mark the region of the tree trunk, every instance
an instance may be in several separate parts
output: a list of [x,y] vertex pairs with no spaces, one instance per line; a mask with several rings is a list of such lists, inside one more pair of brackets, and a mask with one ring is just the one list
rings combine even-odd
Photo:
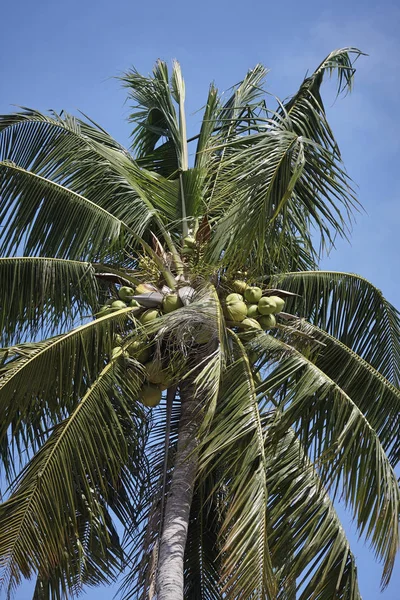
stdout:
[[200,415],[198,400],[194,398],[194,387],[186,384],[181,390],[182,411],[179,426],[177,450],[170,488],[166,504],[162,535],[161,539],[156,583],[157,595],[157,600],[183,600],[184,580],[183,574],[184,562],[184,554],[187,536],[190,510],[192,500],[198,460],[196,435],[199,428]]

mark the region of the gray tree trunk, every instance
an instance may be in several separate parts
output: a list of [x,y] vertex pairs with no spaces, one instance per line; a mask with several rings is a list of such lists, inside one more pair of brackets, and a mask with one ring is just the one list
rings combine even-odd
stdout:
[[190,510],[197,469],[198,460],[196,435],[198,431],[200,416],[197,403],[193,396],[193,387],[188,385],[181,390],[182,411],[179,426],[177,451],[171,484],[166,504],[164,521],[159,553],[159,558],[156,582],[157,600],[184,600],[184,579],[183,575],[184,561],[184,554],[187,536]]

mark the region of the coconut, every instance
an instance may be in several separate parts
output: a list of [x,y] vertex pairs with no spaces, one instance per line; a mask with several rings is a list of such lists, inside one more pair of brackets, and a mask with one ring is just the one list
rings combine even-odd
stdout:
[[145,363],[150,359],[151,353],[150,348],[145,346],[141,341],[135,340],[128,348],[129,355],[134,357],[138,362]]
[[123,286],[119,289],[118,294],[119,298],[123,301],[127,301],[130,297],[134,295],[135,293],[134,289],[132,287],[124,286]]
[[153,309],[149,309],[144,312],[139,318],[140,323],[143,325],[147,324],[156,319],[159,315],[158,311]]
[[273,297],[262,297],[259,302],[258,304],[258,308],[259,312],[263,315],[269,315],[274,313],[277,312],[277,307]]
[[127,307],[126,303],[120,300],[117,300],[112,303],[111,308],[112,311],[117,311]]
[[225,300],[227,303],[234,302],[241,302],[243,301],[243,297],[241,294],[237,293],[232,293],[228,295]]
[[270,296],[270,299],[273,300],[276,306],[276,311],[275,309],[274,314],[281,312],[283,310],[285,303],[285,301],[281,298],[277,296]]
[[147,379],[150,383],[158,385],[167,386],[170,382],[170,378],[167,370],[162,368],[162,364],[160,360],[157,359],[152,361],[145,364],[146,374]]
[[243,321],[247,315],[247,308],[246,304],[242,301],[236,301],[232,302],[225,303],[225,313],[228,318],[233,321],[238,322]]
[[241,325],[244,329],[249,330],[255,329],[259,330],[263,329],[262,328],[259,323],[259,322],[254,319],[251,318],[247,318],[242,321]]
[[133,299],[129,301],[128,306],[134,308],[140,308],[140,305],[137,300]]
[[233,288],[235,292],[242,294],[243,294],[247,287],[247,283],[245,281],[239,280],[235,280],[232,285],[232,289]]
[[276,324],[276,320],[273,314],[269,314],[262,316],[259,321],[260,324],[263,329],[269,329],[275,326]]
[[249,306],[248,304],[247,316],[250,318],[255,318],[255,319],[259,316],[258,305],[256,304],[250,304]]
[[98,317],[102,317],[111,312],[111,307],[106,305],[102,306],[97,314]]
[[121,335],[119,334],[115,334],[113,337],[113,341],[116,345],[121,346],[123,342],[123,339]]
[[261,288],[257,287],[247,287],[244,292],[244,296],[246,301],[253,304],[258,303],[262,295],[262,291]]
[[140,393],[140,399],[143,404],[148,407],[155,407],[160,403],[162,395],[161,389],[157,385],[149,384],[145,384],[142,389]]
[[163,302],[162,307],[164,313],[169,313],[183,306],[182,302],[178,294],[173,293],[171,294],[167,294],[164,298]]
[[196,241],[194,237],[192,236],[188,236],[184,238],[184,246],[193,249],[196,247]]

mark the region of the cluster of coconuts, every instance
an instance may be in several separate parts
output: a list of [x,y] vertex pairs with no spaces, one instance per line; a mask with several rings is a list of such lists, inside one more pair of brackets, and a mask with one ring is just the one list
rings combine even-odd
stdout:
[[[137,319],[142,325],[146,325],[163,314],[169,313],[182,307],[183,303],[179,295],[175,293],[162,294],[152,286],[148,284],[140,284],[134,288],[127,286],[122,286],[118,291],[118,299],[110,299],[101,308],[97,316],[99,317],[129,307],[136,309]],[[162,393],[170,383],[170,376],[167,370],[163,368],[161,361],[151,357],[151,349],[142,342],[137,340],[130,344],[125,351],[122,351],[123,338],[118,334],[113,337],[115,346],[112,351],[112,358],[115,359],[123,355],[127,360],[131,357],[143,364],[145,372],[145,382],[141,389],[139,399],[145,406],[154,407],[158,405],[162,397]]]
[[275,314],[279,313],[283,310],[285,303],[283,299],[278,296],[270,295],[263,295],[262,289],[256,286],[250,286],[245,281],[235,280],[232,285],[235,292],[227,295],[225,299],[224,308],[225,315],[228,319],[237,323],[240,328],[245,330],[260,329],[264,330],[272,328],[276,325]]

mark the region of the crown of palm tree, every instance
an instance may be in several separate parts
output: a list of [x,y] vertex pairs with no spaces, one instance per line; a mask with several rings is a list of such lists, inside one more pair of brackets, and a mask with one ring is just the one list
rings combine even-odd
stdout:
[[[400,372],[400,316],[378,289],[358,275],[317,270],[321,251],[332,245],[336,236],[348,236],[352,215],[358,206],[324,110],[319,90],[325,75],[338,75],[338,94],[351,88],[358,49],[348,48],[332,52],[289,100],[269,108],[263,86],[266,70],[257,64],[225,101],[211,84],[199,133],[187,141],[185,114],[185,87],[178,62],[173,64],[172,75],[160,60],[147,78],[132,69],[122,79],[133,105],[131,150],[125,149],[91,119],[25,109],[0,118],[0,316],[2,344],[0,374],[0,454],[8,489],[0,509],[0,565],[3,583],[9,596],[24,577],[36,577],[35,600],[71,598],[85,587],[115,580],[125,570],[124,598],[212,600],[359,598],[355,560],[333,504],[339,494],[383,565],[382,586],[389,581],[398,544],[399,489],[393,469],[399,458]],[[256,321],[244,321],[243,302],[226,296],[246,287],[254,291],[286,301],[267,327],[255,308]],[[177,536],[176,551],[171,545],[171,532]],[[189,165],[189,143],[195,148]]]

